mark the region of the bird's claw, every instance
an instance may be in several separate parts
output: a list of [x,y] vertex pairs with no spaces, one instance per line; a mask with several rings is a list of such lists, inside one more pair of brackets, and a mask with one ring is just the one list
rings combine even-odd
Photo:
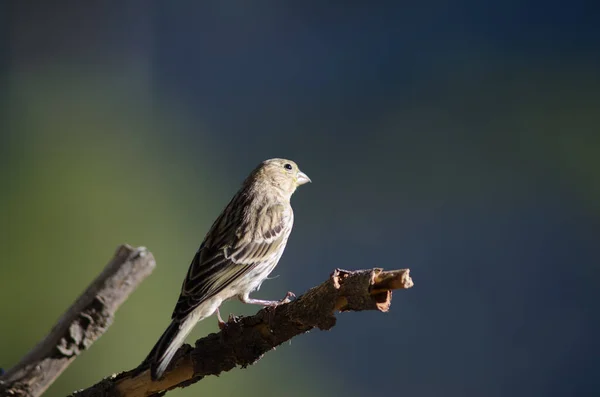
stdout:
[[289,291],[288,291],[285,296],[284,298],[279,301],[279,304],[283,304],[291,302],[296,296],[293,292]]
[[274,318],[275,310],[278,306],[288,303],[289,303],[297,296],[293,293],[294,292],[288,291],[283,299],[282,299],[278,301],[273,301],[273,304],[267,306],[266,305],[264,310],[267,315],[267,320],[270,327],[271,327]]
[[224,321],[221,316],[219,311],[217,308],[216,314],[217,312],[218,326],[220,330],[224,330],[229,324],[230,323],[235,323],[239,321],[238,317],[231,313],[229,314],[228,319],[227,321]]
[[216,312],[217,316],[218,324],[219,329],[222,330],[226,328],[227,324],[225,321],[223,321],[222,317],[221,317],[219,309],[217,307]]
[[228,319],[227,323],[237,323],[239,321],[239,317],[235,315],[230,313]]

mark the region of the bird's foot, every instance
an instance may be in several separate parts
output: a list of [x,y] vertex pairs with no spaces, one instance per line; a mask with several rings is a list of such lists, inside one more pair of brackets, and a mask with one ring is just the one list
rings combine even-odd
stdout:
[[279,304],[283,304],[291,302],[292,300],[296,298],[296,296],[293,292],[289,291],[288,291],[285,296],[284,298],[279,301]]
[[218,308],[216,311],[218,322],[218,326],[220,330],[224,330],[229,324],[230,323],[235,323],[240,320],[239,319],[238,317],[233,314],[230,313],[227,321],[224,321],[221,316]]
[[274,323],[276,307],[290,302],[297,296],[292,292],[288,291],[283,299],[278,301],[274,301],[273,300],[274,304],[266,307],[265,311],[267,323],[272,330],[273,324]]

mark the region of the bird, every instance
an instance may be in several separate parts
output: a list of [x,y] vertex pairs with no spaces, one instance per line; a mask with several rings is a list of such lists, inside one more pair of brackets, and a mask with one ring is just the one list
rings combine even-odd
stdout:
[[275,301],[250,298],[250,294],[259,289],[262,283],[277,265],[284,251],[294,223],[294,215],[290,202],[291,197],[298,187],[312,181],[298,166],[294,161],[278,158],[262,161],[245,180],[240,188],[212,225],[192,260],[182,285],[181,292],[172,314],[171,322],[140,367],[149,365],[152,380],[161,378],[178,349],[196,324],[216,312],[220,326],[225,325],[219,314],[219,306],[228,299],[237,298],[243,303],[274,307],[286,302],[291,293],[281,300]]

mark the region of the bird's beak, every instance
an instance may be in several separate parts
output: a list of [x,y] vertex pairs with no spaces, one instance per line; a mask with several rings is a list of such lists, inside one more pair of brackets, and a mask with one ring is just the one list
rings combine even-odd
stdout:
[[300,171],[299,171],[297,175],[297,185],[299,186],[307,183],[312,182],[310,178],[304,173]]

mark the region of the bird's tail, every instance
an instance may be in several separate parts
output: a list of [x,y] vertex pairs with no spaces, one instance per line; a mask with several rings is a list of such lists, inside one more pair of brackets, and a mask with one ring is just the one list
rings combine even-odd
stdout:
[[176,321],[172,321],[155,345],[147,357],[139,368],[141,369],[150,365],[151,375],[153,380],[159,379],[164,373],[167,367],[193,327],[193,324],[188,324],[190,319],[188,318],[182,322]]

